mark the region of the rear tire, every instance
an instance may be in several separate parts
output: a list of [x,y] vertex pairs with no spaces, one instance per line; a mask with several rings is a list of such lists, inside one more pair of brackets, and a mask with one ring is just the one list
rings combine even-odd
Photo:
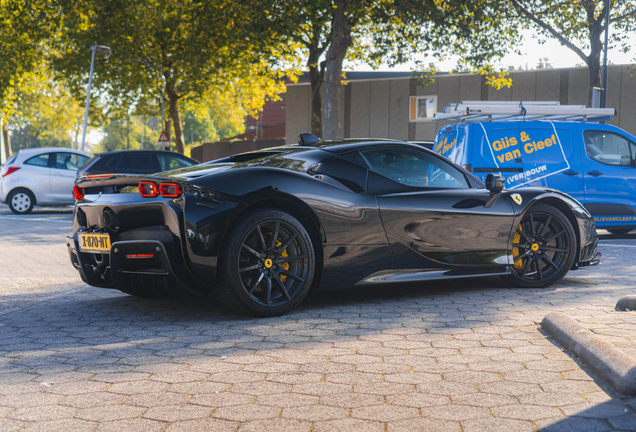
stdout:
[[32,210],[35,204],[35,197],[32,192],[27,189],[22,188],[11,191],[11,192],[7,198],[7,203],[12,212],[19,215],[29,214]]
[[216,295],[221,302],[238,313],[261,317],[280,316],[295,308],[303,301],[310,289],[315,278],[316,268],[316,256],[313,243],[307,229],[293,216],[283,211],[274,209],[257,209],[240,218],[229,230],[221,250],[218,269],[219,281],[215,289]]
[[553,284],[564,277],[571,268],[576,257],[577,247],[577,238],[569,221],[562,212],[551,206],[539,203],[532,206],[523,217],[513,240],[513,256],[516,264],[511,267],[511,275],[503,276],[505,280],[520,287],[535,288],[545,287]]

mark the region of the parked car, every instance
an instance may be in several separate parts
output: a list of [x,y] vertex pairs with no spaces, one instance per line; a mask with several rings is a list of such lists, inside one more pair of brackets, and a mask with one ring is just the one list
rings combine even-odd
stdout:
[[56,206],[73,204],[75,200],[72,192],[78,169],[90,159],[91,155],[82,151],[65,148],[37,148],[20,150],[17,154],[9,158],[0,170],[0,202],[8,204],[12,212],[16,214],[25,214],[30,213],[35,205],[46,206]]
[[96,287],[114,288],[136,296],[165,296],[183,294],[215,295],[226,306],[246,315],[267,316],[281,315],[297,306],[311,289],[340,289],[356,286],[500,275],[514,285],[538,288],[553,284],[573,269],[600,263],[594,220],[576,200],[560,192],[543,188],[525,188],[503,192],[503,177],[492,175],[484,182],[430,150],[406,142],[365,140],[324,141],[304,133],[299,144],[240,154],[196,166],[157,175],[116,175],[78,178],[75,188],[78,194],[72,236],[67,238],[70,260],[85,282]]
[[174,152],[155,150],[122,150],[96,154],[78,173],[78,176],[117,173],[140,174],[152,174],[191,166],[199,163],[195,160]]
[[562,191],[580,201],[593,216],[598,227],[606,229],[614,234],[625,234],[636,227],[636,137],[617,127],[607,124],[577,121],[493,121],[489,122],[461,123],[444,126],[438,131],[434,146],[435,151],[467,169],[483,180],[490,173],[496,173],[506,177],[506,187],[513,189],[528,186],[548,187]]

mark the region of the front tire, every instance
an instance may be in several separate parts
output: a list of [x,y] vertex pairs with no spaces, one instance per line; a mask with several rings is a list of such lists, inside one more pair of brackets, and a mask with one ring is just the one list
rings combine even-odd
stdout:
[[545,287],[553,284],[565,276],[572,266],[576,256],[577,246],[575,233],[569,221],[562,212],[551,206],[539,203],[532,206],[522,219],[516,231],[513,241],[513,254],[514,264],[511,268],[511,274],[504,279],[520,287],[537,288]]
[[298,306],[306,296],[314,280],[316,269],[316,257],[313,243],[307,229],[293,216],[283,211],[274,209],[258,209],[244,216],[231,227],[224,243],[219,261],[219,283],[216,289],[217,296],[227,306],[239,313],[262,317],[280,316]]
[[7,203],[14,214],[23,215],[28,214],[32,211],[35,204],[35,197],[32,192],[26,189],[18,189],[11,192],[7,198]]

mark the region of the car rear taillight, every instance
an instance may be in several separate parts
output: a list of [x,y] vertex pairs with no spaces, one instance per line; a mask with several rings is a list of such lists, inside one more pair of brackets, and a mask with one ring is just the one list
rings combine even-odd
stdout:
[[159,189],[155,183],[149,182],[140,182],[138,187],[140,195],[143,197],[148,198],[153,198],[158,196],[159,194]]
[[90,174],[86,174],[84,175],[88,178],[109,178],[110,176],[110,174],[104,174],[96,175]]
[[162,196],[162,197],[169,198],[176,198],[180,196],[182,192],[181,188],[178,184],[174,183],[162,183],[160,186],[160,192]]
[[76,184],[73,188],[73,194],[76,200],[79,201],[83,199],[85,195],[84,190],[78,186]]
[[6,172],[1,176],[3,177],[8,176],[8,175],[13,173],[19,170],[22,167],[9,167]]

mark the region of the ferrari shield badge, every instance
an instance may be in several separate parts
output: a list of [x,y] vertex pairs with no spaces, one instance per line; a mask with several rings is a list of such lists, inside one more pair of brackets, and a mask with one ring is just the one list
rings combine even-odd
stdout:
[[521,195],[514,193],[516,194],[512,194],[511,197],[518,205],[521,205],[522,203],[522,199]]

